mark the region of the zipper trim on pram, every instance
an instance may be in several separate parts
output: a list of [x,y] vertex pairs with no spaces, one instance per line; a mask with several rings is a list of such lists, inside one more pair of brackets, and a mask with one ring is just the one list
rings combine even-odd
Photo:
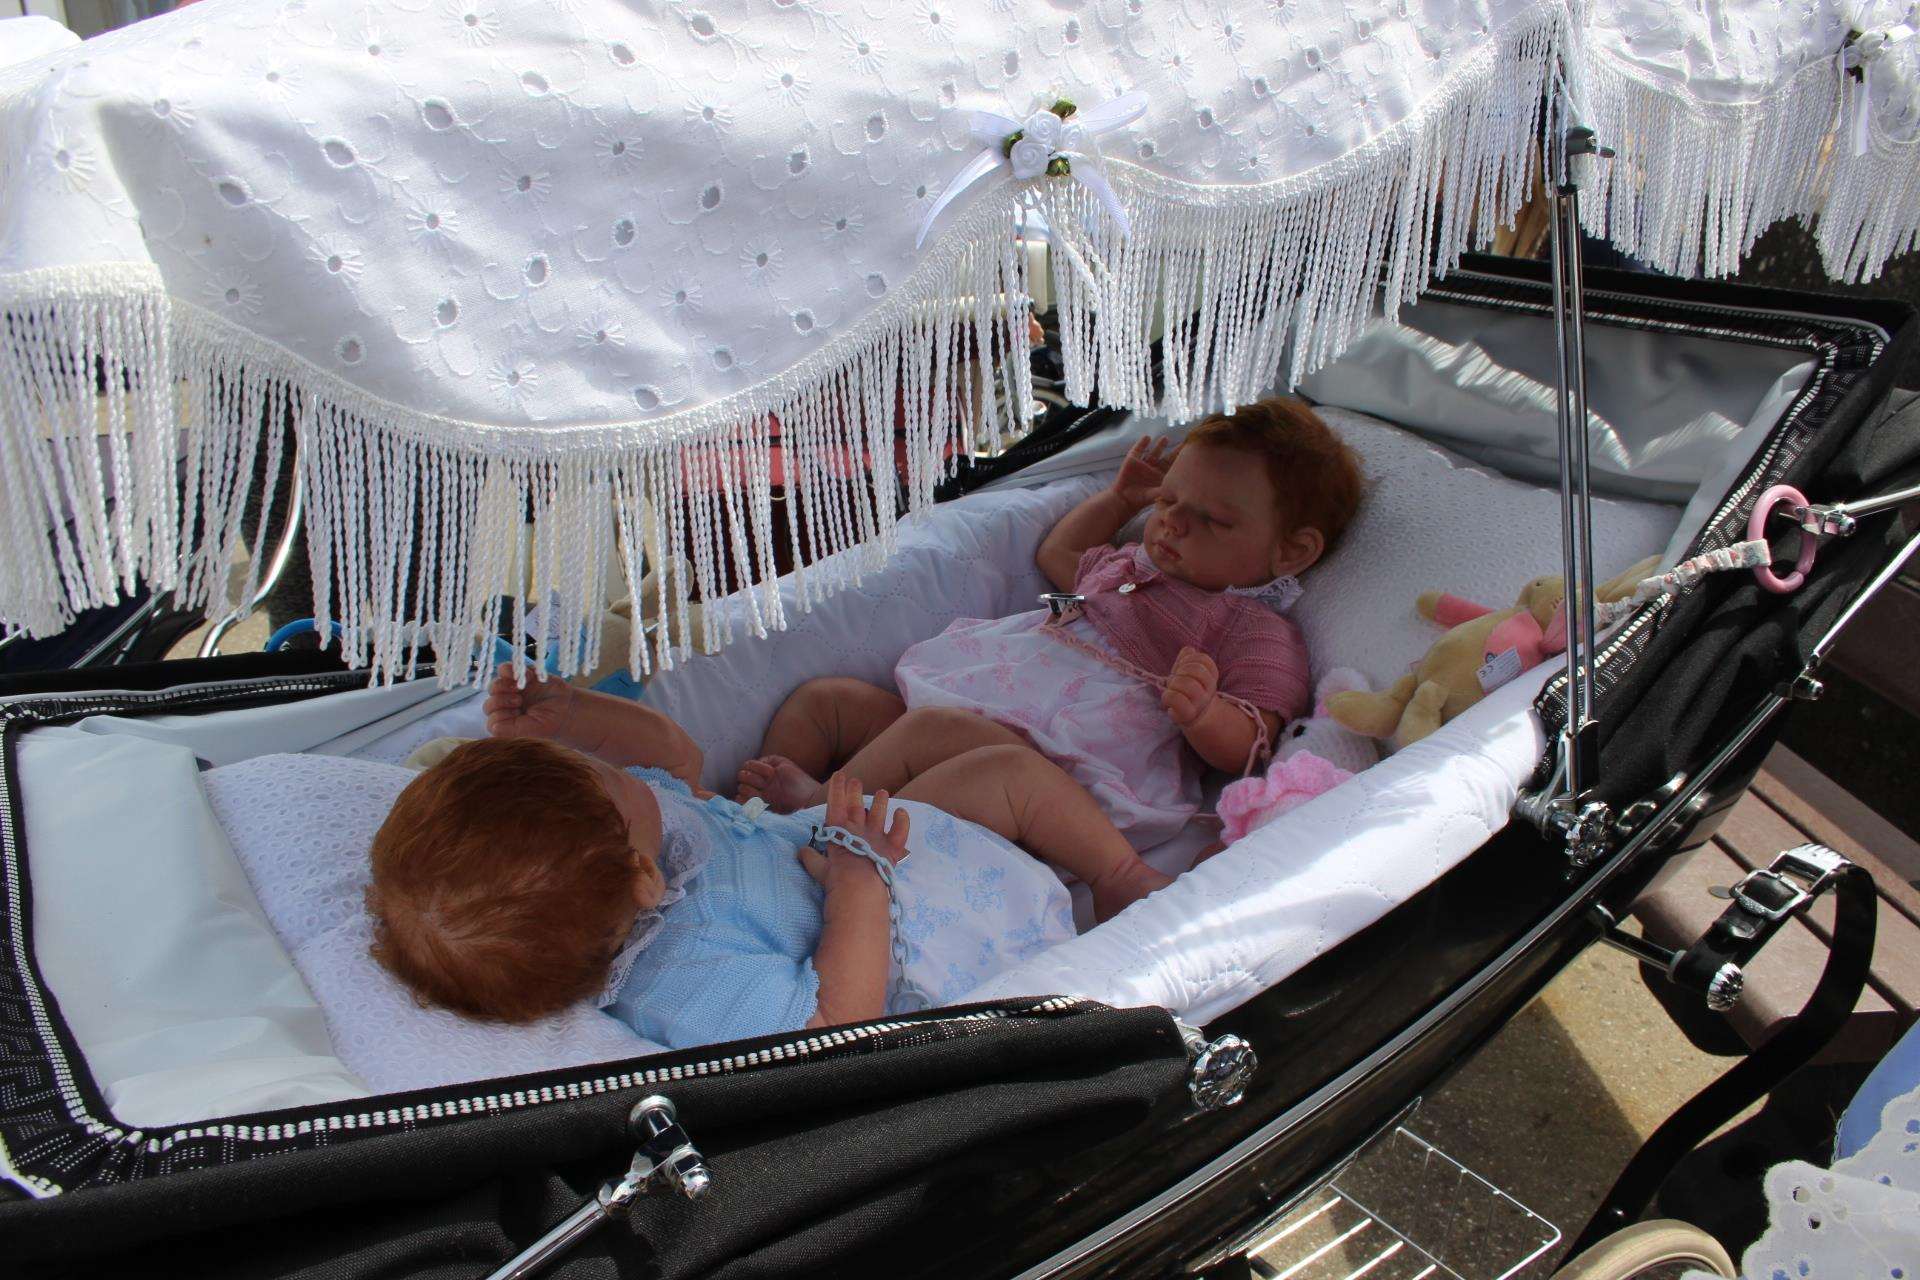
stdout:
[[[1885,330],[1869,322],[1827,315],[1782,317],[1763,311],[1675,299],[1655,299],[1605,290],[1588,290],[1588,320],[1610,327],[1715,338],[1750,345],[1804,351],[1815,359],[1816,366],[1741,478],[1688,545],[1688,556],[1725,547],[1745,536],[1742,508],[1756,490],[1777,481],[1805,451],[1819,429],[1801,429],[1810,409],[1839,400],[1879,357],[1889,341]],[[1603,710],[1606,696],[1625,680],[1657,632],[1660,621],[1688,594],[1699,589],[1698,583],[1678,593],[1646,602],[1625,620],[1595,653],[1595,706]],[[1501,297],[1439,285],[1422,295],[1426,299],[1536,315],[1550,314],[1551,301],[1511,296]],[[1567,677],[1559,671],[1547,681],[1533,703],[1551,735],[1565,724]],[[1541,282],[1461,269],[1449,279],[1543,294],[1548,286]],[[1694,316],[1716,316],[1749,322],[1744,328],[1698,323]],[[1770,320],[1772,332],[1756,324]]]
[[9,1106],[0,1116],[0,1177],[35,1197],[284,1152],[334,1145],[350,1138],[707,1076],[723,1075],[985,1033],[1021,1020],[1065,1016],[1105,1007],[1068,995],[1011,1000],[944,1013],[913,1014],[780,1038],[729,1052],[702,1050],[662,1055],[658,1066],[634,1067],[647,1059],[627,1059],[520,1076],[504,1089],[500,1081],[419,1091],[397,1105],[381,1106],[379,1097],[267,1113],[280,1119],[241,1117],[146,1131],[115,1121],[68,1032],[32,955],[30,891],[17,769],[17,740],[23,731],[100,714],[224,709],[291,697],[318,696],[366,685],[367,672],[344,673],[185,686],[163,691],[25,695],[0,703],[0,869],[6,887],[6,976],[0,1009],[21,1000],[26,1017],[0,1016],[0,1067],[10,1079]]

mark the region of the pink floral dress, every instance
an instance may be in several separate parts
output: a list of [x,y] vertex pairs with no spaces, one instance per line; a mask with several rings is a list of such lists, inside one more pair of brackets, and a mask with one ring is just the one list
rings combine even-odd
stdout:
[[[972,710],[1023,735],[1091,793],[1135,849],[1146,850],[1176,835],[1200,810],[1202,764],[1162,706],[1159,689],[1043,632],[1050,614],[1043,609],[995,620],[962,619],[901,655],[894,677],[908,707],[941,706]],[[1296,629],[1280,615],[1298,594],[1298,584],[1290,579],[1235,593],[1220,612],[1228,621],[1193,636],[1221,667],[1221,687],[1289,718],[1304,709],[1304,699],[1258,675],[1269,668],[1274,645],[1285,651],[1291,666],[1296,656],[1304,688],[1305,653]],[[1172,587],[1210,597],[1225,597],[1162,578],[1134,543],[1124,548],[1095,548],[1082,561],[1075,591],[1090,598],[1111,593],[1121,600]],[[1148,669],[1170,669],[1170,659],[1149,665],[1129,655],[1141,652],[1139,644],[1118,645],[1090,614],[1066,625],[1074,636],[1110,655],[1123,656]],[[1263,644],[1262,661],[1247,663],[1237,679],[1231,652],[1246,644]],[[1203,643],[1225,636],[1226,646]]]

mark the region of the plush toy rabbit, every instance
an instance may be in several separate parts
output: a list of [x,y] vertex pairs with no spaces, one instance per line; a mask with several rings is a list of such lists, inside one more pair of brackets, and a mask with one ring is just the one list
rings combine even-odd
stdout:
[[1314,712],[1283,727],[1270,767],[1263,776],[1253,776],[1231,783],[1222,791],[1216,811],[1223,823],[1223,839],[1230,843],[1273,820],[1286,811],[1334,787],[1378,761],[1379,753],[1374,741],[1330,718],[1325,703],[1333,693],[1368,690],[1366,678],[1352,669],[1337,668],[1328,672],[1317,685]]

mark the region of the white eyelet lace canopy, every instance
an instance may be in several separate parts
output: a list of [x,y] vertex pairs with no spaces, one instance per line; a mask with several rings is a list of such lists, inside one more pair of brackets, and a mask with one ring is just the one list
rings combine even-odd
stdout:
[[[16,522],[0,546],[0,621],[44,635],[143,583],[201,604],[224,592],[237,545],[263,535],[251,486],[300,460],[319,621],[339,624],[346,655],[391,678],[428,639],[453,680],[484,670],[457,661],[493,630],[500,590],[530,580],[551,661],[565,674],[598,666],[602,602],[641,581],[646,542],[657,544],[662,603],[726,595],[736,568],[764,583],[777,563],[890,542],[897,513],[930,504],[943,465],[1024,420],[1031,403],[1025,333],[1037,283],[1012,234],[1022,208],[1039,208],[1057,243],[1049,266],[1070,395],[1180,418],[1240,403],[1335,356],[1369,319],[1380,280],[1389,314],[1518,209],[1543,132],[1576,115],[1619,153],[1594,179],[1588,224],[1664,270],[1722,272],[1778,216],[1819,216],[1823,253],[1837,275],[1869,277],[1920,230],[1920,41],[1893,38],[1901,18],[1855,0],[1726,0],[1715,21],[1678,0],[1227,0],[959,3],[911,0],[886,8],[715,0],[648,11],[614,0],[293,1],[182,9],[0,72],[0,439],[0,504]],[[731,622],[707,616],[707,633],[632,634],[630,669],[731,639]],[[998,157],[972,133],[977,116],[1032,125]],[[749,595],[748,631],[782,628],[787,607],[773,591]],[[1140,322],[1162,294],[1194,302],[1163,334]],[[803,586],[803,602],[858,572],[848,557]],[[1838,53],[1857,26],[1863,78],[1856,87]],[[919,231],[982,154],[987,172]]]

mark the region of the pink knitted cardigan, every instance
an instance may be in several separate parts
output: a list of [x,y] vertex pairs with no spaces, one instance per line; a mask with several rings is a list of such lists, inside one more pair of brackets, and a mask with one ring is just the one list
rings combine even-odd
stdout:
[[1212,656],[1220,671],[1220,689],[1279,715],[1284,723],[1306,713],[1311,704],[1307,648],[1297,626],[1254,596],[1202,589],[1157,571],[1136,542],[1118,548],[1102,545],[1086,550],[1077,567],[1074,592],[1085,597],[1082,613],[1123,659],[1149,671],[1167,675],[1182,647],[1191,646]]

